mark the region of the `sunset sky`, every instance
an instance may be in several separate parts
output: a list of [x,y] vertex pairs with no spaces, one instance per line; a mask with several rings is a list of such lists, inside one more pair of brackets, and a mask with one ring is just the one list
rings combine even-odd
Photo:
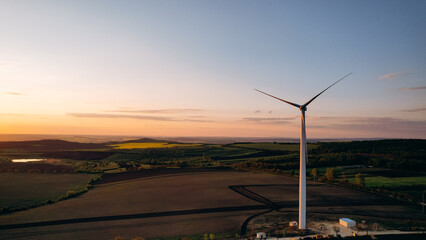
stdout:
[[347,73],[354,73],[330,89],[310,104],[307,113],[307,138],[377,138],[426,138],[426,1],[385,0],[369,1],[177,1],[42,1],[0,0],[0,134],[84,134],[107,135],[170,136],[295,137],[299,136],[300,110],[256,92],[255,88],[301,105]]

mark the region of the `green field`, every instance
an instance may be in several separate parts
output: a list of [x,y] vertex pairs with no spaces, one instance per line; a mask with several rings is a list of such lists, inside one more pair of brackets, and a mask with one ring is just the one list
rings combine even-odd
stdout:
[[[233,144],[230,146],[246,148],[263,150],[284,151],[289,151],[293,152],[301,150],[300,149],[299,144],[287,143],[236,143],[238,144]],[[309,151],[317,147],[317,145],[315,144],[308,144],[308,151]]]
[[259,152],[259,151],[248,149],[239,148],[233,147],[219,147],[206,151],[206,154],[210,157],[224,157],[222,158],[229,157],[235,157],[239,156],[243,157],[243,156]]
[[13,209],[16,208],[29,207],[34,205],[38,205],[49,200],[53,201],[57,200],[60,196],[66,195],[68,191],[72,191],[76,192],[84,190],[87,183],[92,179],[99,177],[99,175],[93,174],[53,174],[33,173],[29,174],[25,173],[0,173],[0,187],[1,191],[0,200],[0,209],[5,208]]
[[133,143],[125,143],[110,145],[111,146],[115,148],[113,149],[136,149],[155,148],[163,148],[182,147],[190,147],[199,146],[202,144],[186,144],[176,143],[156,142],[144,142],[142,143],[137,142]]
[[[376,176],[374,177],[365,177],[365,183],[367,187],[385,187],[383,188],[392,187],[400,187],[418,185],[426,185],[426,176],[412,177],[404,177],[392,178],[380,176]],[[348,179],[348,181],[355,182],[355,178],[350,178],[352,179]]]

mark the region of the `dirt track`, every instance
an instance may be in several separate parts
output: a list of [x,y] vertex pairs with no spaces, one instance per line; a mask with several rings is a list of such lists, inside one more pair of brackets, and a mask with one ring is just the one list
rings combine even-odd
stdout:
[[[296,212],[298,207],[298,178],[230,171],[158,170],[145,171],[147,172],[109,176],[92,190],[80,197],[22,212],[0,216],[0,238],[21,239],[112,239],[118,235],[129,238],[139,236],[147,238],[164,236],[187,235],[229,231],[239,232],[249,217],[272,209],[284,212]],[[308,182],[308,213],[336,213],[356,215],[365,215],[386,218],[421,218],[416,209],[402,206],[376,196],[339,187],[320,184],[314,185]]]

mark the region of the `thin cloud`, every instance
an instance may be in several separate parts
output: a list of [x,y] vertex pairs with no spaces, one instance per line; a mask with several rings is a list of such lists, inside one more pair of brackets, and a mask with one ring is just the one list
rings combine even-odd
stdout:
[[403,112],[417,112],[426,111],[426,108],[415,108],[413,109],[408,109],[400,110]]
[[261,113],[261,111],[259,110],[257,110],[253,113]]
[[296,117],[280,118],[268,118],[246,117],[248,118],[244,118],[241,120],[245,121],[257,123],[274,124],[280,124],[287,123],[292,120],[296,119]]
[[204,116],[198,115],[196,116],[188,116],[186,117],[193,118],[205,118],[208,116]]
[[34,116],[37,114],[25,114],[11,113],[0,113],[0,115],[7,116]]
[[147,120],[166,121],[177,121],[176,119],[168,117],[152,116],[134,115],[114,114],[108,114],[88,113],[68,113],[67,115],[74,117],[85,118],[119,118],[134,119]]
[[394,72],[396,73],[392,73],[380,76],[379,79],[385,79],[390,80],[390,79],[398,77],[405,73],[406,72]]
[[196,116],[186,116],[186,118],[181,121],[197,122],[212,122],[214,121],[207,119],[210,117],[198,115]]
[[418,87],[413,87],[401,88],[401,90],[407,90],[405,91],[409,90],[407,91],[414,90],[422,90],[426,89],[426,86],[422,86]]
[[397,73],[392,73],[380,76],[379,79],[389,79],[394,78],[400,75],[402,73],[400,72],[395,72]]
[[10,95],[19,96],[25,95],[23,93],[17,92],[5,92],[6,95]]
[[368,131],[383,131],[404,132],[408,131],[417,132],[417,133],[421,132],[426,133],[426,121],[420,121],[408,120],[392,118],[366,118],[364,119],[358,119],[348,124],[335,124],[334,127],[337,128],[342,128],[355,130]]
[[105,111],[107,112],[126,113],[139,113],[143,114],[147,113],[152,114],[177,114],[182,113],[201,112],[205,110],[201,109],[157,109],[139,110],[125,110],[121,109],[119,110],[115,110]]
[[89,113],[67,113],[68,116],[83,118],[100,118],[121,119],[127,119],[148,120],[160,121],[185,122],[211,122],[210,120],[206,119],[199,119],[203,117],[204,116],[196,116],[185,118],[177,118],[160,116],[140,115],[118,114],[109,114]]
[[211,120],[203,119],[195,119],[193,118],[187,119],[188,118],[180,120],[178,121],[187,122],[212,122]]
[[386,117],[382,118],[378,117],[335,117],[337,118],[329,117],[316,117],[315,121],[312,125],[308,125],[308,127],[317,128],[322,128],[326,127],[330,129],[336,129],[357,131],[370,132],[392,132],[405,133],[409,132],[419,134],[426,134],[426,121],[422,120],[409,120],[394,118]]

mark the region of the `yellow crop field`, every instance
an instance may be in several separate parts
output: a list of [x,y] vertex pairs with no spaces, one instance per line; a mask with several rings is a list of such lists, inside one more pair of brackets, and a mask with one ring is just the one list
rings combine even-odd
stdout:
[[135,149],[154,148],[163,148],[182,147],[190,147],[199,146],[202,144],[187,144],[175,143],[171,143],[151,142],[148,142],[144,143],[125,143],[113,145],[109,145],[115,148],[113,149]]

